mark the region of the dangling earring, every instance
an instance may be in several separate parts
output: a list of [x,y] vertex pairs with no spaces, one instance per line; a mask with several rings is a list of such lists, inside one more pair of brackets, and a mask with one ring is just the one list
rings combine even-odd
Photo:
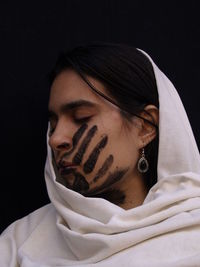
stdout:
[[138,171],[141,173],[145,173],[147,172],[149,168],[149,164],[146,158],[145,159],[144,147],[142,150],[141,158],[139,159],[137,167],[138,167]]

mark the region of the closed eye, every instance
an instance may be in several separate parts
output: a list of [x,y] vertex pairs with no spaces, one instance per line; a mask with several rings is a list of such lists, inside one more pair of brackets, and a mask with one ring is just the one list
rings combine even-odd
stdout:
[[91,118],[93,116],[88,116],[86,117],[78,118],[74,118],[74,122],[78,124],[84,123],[88,122]]

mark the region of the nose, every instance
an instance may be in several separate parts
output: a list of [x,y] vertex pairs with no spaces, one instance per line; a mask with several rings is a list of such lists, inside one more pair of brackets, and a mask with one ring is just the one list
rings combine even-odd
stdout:
[[49,144],[51,148],[55,151],[59,152],[63,151],[67,152],[67,151],[71,150],[73,144],[72,143],[72,137],[71,133],[72,131],[67,127],[65,127],[59,126],[57,124],[56,128],[49,138]]

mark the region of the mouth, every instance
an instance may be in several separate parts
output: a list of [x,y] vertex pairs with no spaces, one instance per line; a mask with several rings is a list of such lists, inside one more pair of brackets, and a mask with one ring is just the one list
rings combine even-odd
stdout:
[[74,164],[69,162],[59,162],[58,165],[58,170],[59,174],[63,176],[63,175],[67,175],[74,172],[76,170],[77,166],[77,165]]

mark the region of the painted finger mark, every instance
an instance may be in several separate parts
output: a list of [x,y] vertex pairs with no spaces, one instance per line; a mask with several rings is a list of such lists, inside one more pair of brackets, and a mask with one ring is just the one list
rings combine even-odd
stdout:
[[84,153],[85,153],[88,146],[91,141],[91,140],[95,134],[97,130],[97,126],[95,124],[88,132],[86,137],[84,139],[78,151],[75,155],[72,162],[75,164],[79,165],[81,163]]
[[66,156],[70,155],[75,149],[79,141],[83,135],[86,130],[88,126],[87,124],[83,124],[76,132],[73,137],[72,140],[72,142],[73,146],[71,150],[67,152],[63,155],[63,159]]
[[98,171],[93,180],[93,182],[97,182],[99,178],[100,178],[105,175],[108,170],[111,166],[113,162],[113,155],[109,155],[105,161],[104,162],[102,166]]
[[108,139],[107,135],[106,137],[105,135],[101,140],[96,146],[90,155],[88,159],[85,163],[83,167],[85,173],[87,174],[92,172],[95,166],[98,159],[100,153],[102,149],[106,146]]
[[127,169],[120,169],[113,172],[109,174],[104,183],[99,187],[95,188],[89,192],[88,191],[87,196],[95,196],[95,195],[100,193],[107,189],[108,189],[113,185],[122,179],[126,172],[127,172],[129,168],[125,168]]

